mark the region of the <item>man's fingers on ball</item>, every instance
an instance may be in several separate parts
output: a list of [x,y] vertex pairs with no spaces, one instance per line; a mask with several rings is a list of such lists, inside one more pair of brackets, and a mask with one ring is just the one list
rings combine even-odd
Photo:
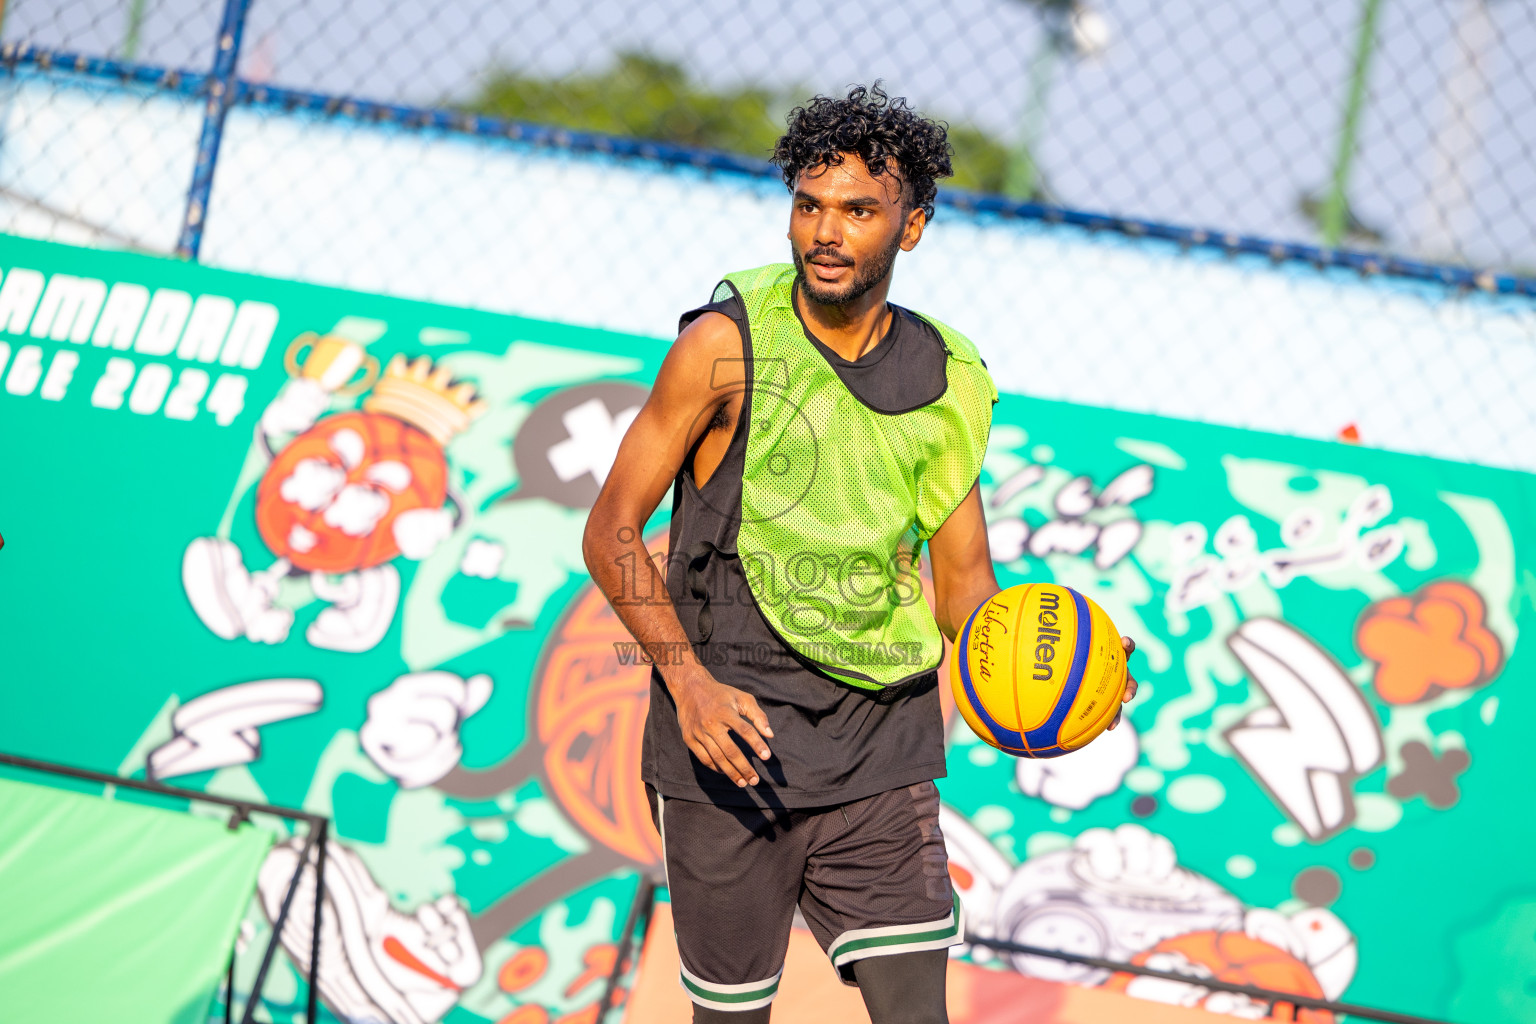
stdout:
[[1128,655],[1134,652],[1136,648],[1135,640],[1128,636],[1121,636],[1121,642],[1126,654]]

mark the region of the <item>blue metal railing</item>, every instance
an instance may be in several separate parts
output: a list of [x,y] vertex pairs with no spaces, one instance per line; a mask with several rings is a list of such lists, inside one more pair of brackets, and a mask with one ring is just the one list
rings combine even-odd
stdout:
[[182,257],[194,260],[198,258],[209,199],[226,117],[237,90],[236,73],[249,0],[226,0],[218,35],[212,72],[205,79],[206,104],[181,231],[176,252]]
[[[369,123],[445,131],[571,151],[637,159],[672,166],[774,179],[780,172],[769,162],[738,154],[637,138],[579,131],[448,109],[394,104],[250,82],[232,77],[239,37],[230,48],[220,48],[212,74],[9,43],[0,47],[0,68],[11,70],[21,67],[67,71],[98,79],[138,84],[183,95],[209,99],[179,252],[195,259],[196,237],[201,235],[225,111],[234,106],[289,112],[305,112]],[[1346,268],[1364,275],[1380,275],[1490,293],[1536,297],[1536,278],[1409,259],[1384,253],[1328,247],[1058,206],[954,189],[940,189],[937,204],[967,213],[988,214],[1167,241],[1185,248],[1263,257],[1276,263],[1301,262],[1320,268]],[[226,22],[235,8],[242,19],[248,0],[227,0]],[[232,84],[218,97],[210,93],[224,81]]]

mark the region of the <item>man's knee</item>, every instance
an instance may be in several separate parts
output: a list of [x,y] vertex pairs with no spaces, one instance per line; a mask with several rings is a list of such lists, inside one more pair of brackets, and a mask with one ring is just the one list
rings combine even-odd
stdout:
[[694,1004],[692,1021],[696,1024],[769,1024],[771,1005],[744,1011],[725,1011],[704,1007]]

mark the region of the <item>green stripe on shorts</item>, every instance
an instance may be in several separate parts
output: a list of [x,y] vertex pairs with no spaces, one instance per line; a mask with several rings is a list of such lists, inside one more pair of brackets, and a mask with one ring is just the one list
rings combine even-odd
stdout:
[[740,1003],[763,999],[774,995],[780,982],[777,978],[760,989],[744,992],[722,992],[705,987],[690,980],[686,975],[680,974],[681,981],[685,988],[695,995],[713,1002],[730,1003]]
[[873,948],[922,944],[957,937],[961,928],[958,900],[956,896],[956,909],[951,911],[950,919],[941,926],[925,931],[870,936],[852,940],[831,947],[827,954],[834,964],[850,953]]

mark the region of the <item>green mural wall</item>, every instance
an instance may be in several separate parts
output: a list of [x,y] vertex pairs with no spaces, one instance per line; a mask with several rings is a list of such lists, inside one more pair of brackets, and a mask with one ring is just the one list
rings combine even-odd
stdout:
[[[591,1020],[637,878],[658,856],[636,774],[649,671],[615,652],[625,634],[584,572],[579,542],[588,509],[667,346],[659,341],[209,270],[175,261],[0,238],[0,624],[8,657],[0,700],[0,749],[333,814],[338,842],[327,889],[333,911],[321,995],[340,1018],[527,1024]],[[1188,972],[1192,983],[1151,988],[1129,978],[1023,959],[994,965],[1242,1014],[1258,1009],[1197,984],[1210,975],[1470,1022],[1536,1019],[1536,877],[1527,866],[1536,826],[1523,808],[1535,776],[1522,725],[1533,713],[1532,658],[1518,642],[1536,615],[1536,485],[1524,474],[1004,395],[981,482],[1001,582],[1053,579],[1088,592],[1139,645],[1131,664],[1143,687],[1123,727],[1062,760],[1015,763],[953,724],[944,821],[955,873],[974,931]],[[244,941],[262,943],[298,846],[277,835],[244,926]],[[277,1020],[303,1007],[300,976],[285,962],[266,992]],[[649,527],[664,542],[665,506]]]

